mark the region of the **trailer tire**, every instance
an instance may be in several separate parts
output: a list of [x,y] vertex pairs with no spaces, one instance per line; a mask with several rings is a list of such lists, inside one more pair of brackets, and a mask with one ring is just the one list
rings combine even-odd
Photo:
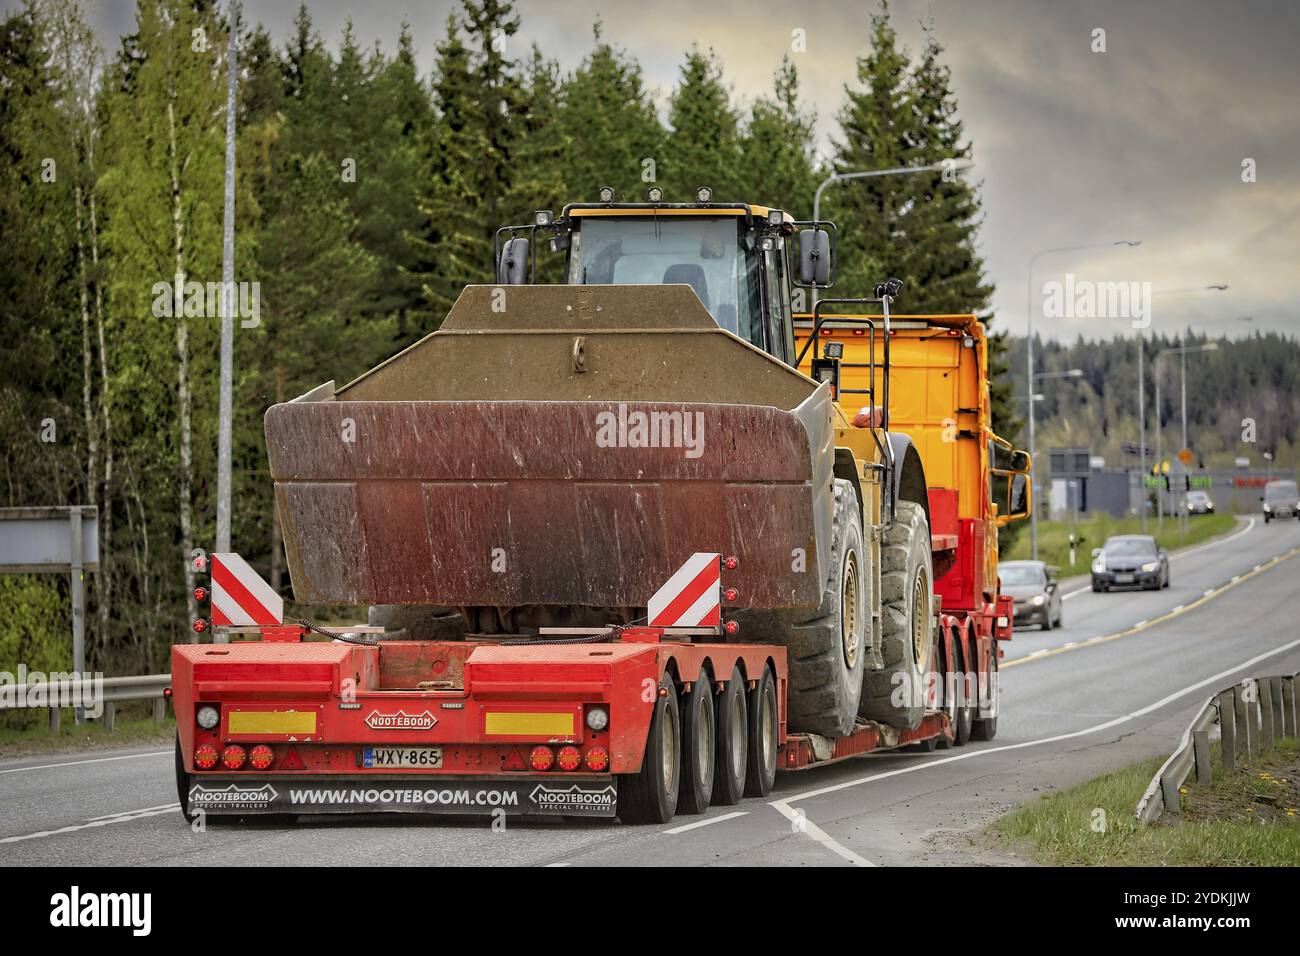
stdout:
[[711,678],[706,668],[702,669],[691,689],[681,700],[682,724],[682,761],[681,790],[678,801],[678,812],[685,814],[697,814],[705,812],[710,804],[716,776],[716,720]]
[[968,678],[971,656],[964,638],[959,635],[954,643],[956,663],[954,686],[956,718],[954,722],[954,742],[956,746],[963,746],[971,740],[975,705],[973,701],[974,689],[971,682]]
[[913,501],[897,501],[894,522],[885,530],[882,550],[881,587],[882,619],[881,652],[885,667],[865,674],[859,712],[861,716],[903,730],[915,729],[921,722],[925,709],[924,681],[934,650],[933,579],[929,527],[924,508]]
[[779,738],[779,715],[776,684],[770,665],[764,664],[762,675],[748,695],[748,751],[745,796],[762,798],[769,794],[774,786]]
[[990,659],[988,681],[988,693],[991,698],[992,705],[992,714],[989,718],[973,715],[971,731],[971,739],[977,741],[992,741],[997,734],[997,712],[1000,706],[1000,689],[998,685],[998,649],[995,641],[990,648]]
[[640,771],[620,777],[617,815],[626,823],[664,824],[671,820],[677,809],[681,777],[681,726],[677,692],[672,677],[666,674],[661,681],[650,724]]
[[830,562],[820,604],[812,617],[790,625],[784,640],[790,654],[789,718],[792,729],[835,737],[847,734],[853,729],[862,688],[862,676],[865,668],[869,597],[868,558],[863,546],[862,520],[856,490],[847,479],[835,479]]
[[185,769],[179,734],[176,739],[175,750],[175,772],[178,798],[181,814],[187,823],[192,823],[197,816],[190,810],[189,795],[192,783],[191,776]]
[[748,764],[748,706],[745,678],[737,663],[724,689],[715,701],[716,735],[715,768],[712,801],[715,805],[727,806],[736,805],[744,795]]

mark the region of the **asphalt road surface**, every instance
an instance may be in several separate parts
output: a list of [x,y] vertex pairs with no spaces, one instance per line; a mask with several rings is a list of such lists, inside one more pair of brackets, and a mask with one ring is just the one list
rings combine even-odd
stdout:
[[1172,555],[1172,586],[1167,591],[1094,593],[1084,587],[1066,592],[1064,629],[1018,632],[1001,664],[1003,701],[997,739],[945,751],[876,755],[778,777],[773,796],[654,827],[592,821],[514,822],[495,833],[485,819],[422,818],[409,816],[317,817],[290,826],[239,822],[192,832],[176,809],[171,750],[55,756],[0,764],[0,865],[347,865],[351,864],[516,865],[848,865],[987,862],[961,838],[1013,805],[1141,758],[1168,753],[1205,697],[1242,677],[1300,671],[1300,638],[1293,599],[1300,584],[1300,521],[1269,524],[1243,518],[1235,532],[1207,545]]

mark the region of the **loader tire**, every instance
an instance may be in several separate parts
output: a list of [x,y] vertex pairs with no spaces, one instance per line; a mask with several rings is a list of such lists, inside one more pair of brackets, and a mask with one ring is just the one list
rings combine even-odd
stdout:
[[789,715],[791,730],[831,736],[847,735],[853,728],[858,708],[867,649],[869,558],[863,547],[862,521],[855,489],[848,480],[835,479],[830,563],[820,605],[812,615],[789,625],[785,638],[789,659]]
[[466,631],[464,620],[459,612],[452,608],[429,605],[377,605],[369,607],[367,624],[371,626],[383,627],[385,632],[374,636],[381,640],[451,641],[465,640]]
[[916,729],[925,714],[925,679],[934,649],[933,631],[931,539],[925,513],[921,505],[910,501],[898,501],[894,521],[885,531],[882,550],[881,586],[882,618],[881,652],[884,669],[866,672],[858,714],[901,730]]

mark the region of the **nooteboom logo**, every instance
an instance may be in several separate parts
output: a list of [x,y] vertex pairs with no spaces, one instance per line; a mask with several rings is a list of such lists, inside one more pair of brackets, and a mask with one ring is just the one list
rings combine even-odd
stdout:
[[128,927],[137,938],[151,933],[152,894],[145,892],[101,893],[83,892],[74,884],[68,893],[56,893],[51,898],[50,925],[57,928],[100,927]]
[[253,787],[231,784],[223,788],[206,786],[196,783],[189,792],[190,805],[194,809],[266,809],[274,802],[278,795],[277,791],[269,784]]
[[616,790],[612,785],[598,790],[585,789],[576,784],[567,788],[554,788],[539,784],[530,794],[530,799],[541,808],[574,810],[587,809],[601,809],[613,806],[617,798]]
[[437,722],[437,718],[427,710],[421,713],[408,715],[404,711],[400,710],[394,713],[383,713],[376,710],[369,713],[365,719],[365,723],[372,729],[404,730],[408,729],[423,730],[431,729]]
[[703,455],[704,433],[704,415],[702,411],[669,411],[665,410],[629,411],[626,403],[619,403],[617,411],[608,410],[597,413],[595,423],[597,428],[596,445],[602,448],[683,448],[687,459],[698,459]]

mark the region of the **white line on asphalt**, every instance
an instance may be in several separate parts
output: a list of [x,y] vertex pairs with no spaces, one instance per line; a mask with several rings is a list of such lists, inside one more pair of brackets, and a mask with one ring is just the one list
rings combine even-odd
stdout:
[[[1186,550],[1176,551],[1169,555],[1170,560],[1187,556],[1210,547],[1218,546],[1229,542],[1251,531],[1257,522],[1254,518],[1249,518],[1245,527],[1224,538],[1211,541]],[[1066,600],[1072,597],[1090,590],[1092,586],[1089,584],[1062,595],[1062,600]]]
[[1185,609],[1185,605],[1178,605],[1172,610],[1175,612],[1179,612]]
[[125,815],[120,815],[105,819],[94,819],[82,824],[72,825],[51,830],[41,831],[29,834],[0,838],[0,845],[8,844],[106,826],[115,823],[128,822],[169,813],[176,813],[179,809],[179,804],[174,804],[168,807],[138,811]]
[[26,767],[0,769],[0,774],[23,772],[113,761],[120,760],[173,755],[172,749],[164,751],[96,758],[92,758]]
[[697,829],[702,827],[747,815],[749,811],[735,811],[714,817],[702,820],[663,831],[664,834],[673,835]]
[[1203,592],[1203,596],[1207,597],[1214,594],[1216,589],[1212,588]]
[[129,816],[156,810],[165,810],[178,809],[179,805],[176,801],[169,804],[103,815],[90,818],[89,819],[93,821],[102,820],[111,820],[116,818]]
[[870,867],[876,865],[836,841],[809,819],[803,811],[790,807],[787,801],[774,801],[771,805],[790,820],[795,832],[803,833],[855,866]]
[[817,827],[792,804],[879,780],[915,772],[944,764],[1078,738],[1100,732],[1146,715],[1180,698],[1214,684],[1235,673],[1300,646],[1300,640],[1295,640],[1252,658],[1173,693],[1145,707],[1114,719],[1079,730],[1019,743],[969,751],[952,756],[918,762],[902,768],[877,773],[787,797],[768,804],[793,821],[802,821],[800,830],[841,856],[861,866],[874,865],[836,842]]

